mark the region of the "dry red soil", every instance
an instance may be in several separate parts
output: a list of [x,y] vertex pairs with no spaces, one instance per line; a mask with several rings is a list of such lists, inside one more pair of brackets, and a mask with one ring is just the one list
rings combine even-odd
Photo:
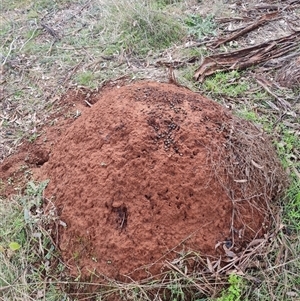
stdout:
[[[158,274],[163,268],[164,261],[173,259],[181,252],[192,250],[208,255],[225,255],[221,242],[232,242],[232,223],[233,209],[232,201],[218,179],[223,175],[216,175],[213,164],[220,156],[220,152],[229,134],[228,130],[233,118],[231,112],[211,100],[176,85],[148,82],[139,82],[120,87],[106,88],[93,98],[95,103],[90,109],[86,108],[82,110],[82,114],[71,124],[67,123],[61,128],[55,140],[46,146],[38,143],[28,151],[26,160],[36,164],[35,175],[38,180],[50,179],[45,195],[47,199],[52,199],[59,212],[60,218],[67,226],[59,226],[59,247],[72,275],[76,275],[80,272],[83,277],[88,277],[91,273],[102,274],[115,279],[126,279],[126,276],[136,279]],[[242,248],[245,244],[264,232],[263,225],[265,216],[245,203],[242,213],[243,224],[238,222],[234,228],[244,230],[235,237],[236,248]],[[70,103],[79,97],[72,93],[64,100]],[[2,170],[9,171],[10,163],[3,163]],[[51,141],[51,127],[47,133],[47,139]]]

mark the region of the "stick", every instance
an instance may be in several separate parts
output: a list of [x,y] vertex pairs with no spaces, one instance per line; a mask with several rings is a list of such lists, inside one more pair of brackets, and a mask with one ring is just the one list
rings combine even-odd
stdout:
[[270,90],[268,86],[264,83],[262,78],[260,79],[256,78],[257,83],[263,87],[267,93],[268,93],[272,96],[286,109],[288,107],[290,109],[291,109],[291,105],[283,99],[279,97]]
[[266,14],[262,16],[255,22],[249,25],[237,32],[226,38],[222,38],[214,44],[214,42],[211,46],[214,48],[216,48],[225,43],[233,40],[240,36],[241,36],[253,30],[262,25],[267,21],[273,20],[278,16],[278,12],[276,12],[274,13]]

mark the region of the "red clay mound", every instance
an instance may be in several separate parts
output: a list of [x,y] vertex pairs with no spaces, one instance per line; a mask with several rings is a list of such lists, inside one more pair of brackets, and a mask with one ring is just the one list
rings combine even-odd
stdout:
[[[233,223],[233,203],[224,187],[217,178],[222,178],[222,174],[216,175],[214,160],[220,159],[220,154],[230,133],[228,129],[233,119],[231,113],[212,101],[186,89],[167,84],[141,82],[119,88],[107,89],[89,111],[75,121],[58,141],[51,153],[48,161],[40,169],[41,178],[51,180],[45,192],[47,197],[53,196],[63,221],[68,227],[61,227],[59,244],[64,260],[70,267],[73,275],[77,274],[79,270],[84,277],[96,273],[119,279],[125,274],[137,280],[147,276],[146,271],[154,275],[160,272],[164,260],[175,258],[175,252],[194,250],[210,255],[223,254],[225,250],[215,247],[218,242],[232,243]],[[236,241],[240,240],[239,248],[265,230],[263,226],[265,216],[259,208],[251,208],[245,203],[241,211],[243,223],[248,225],[243,228],[242,222],[235,224]]]

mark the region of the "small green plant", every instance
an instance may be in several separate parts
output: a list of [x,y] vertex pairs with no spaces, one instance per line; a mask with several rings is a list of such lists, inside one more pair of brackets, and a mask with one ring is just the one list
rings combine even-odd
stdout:
[[228,279],[229,287],[221,292],[221,297],[217,298],[216,301],[241,301],[241,296],[243,283],[243,279],[239,276],[235,274],[230,274]]
[[33,133],[30,137],[29,135],[28,141],[31,143],[35,142],[36,140],[36,139],[41,135],[37,133]]
[[185,294],[180,283],[178,284],[175,283],[173,284],[168,285],[167,289],[168,289],[170,293],[170,297],[168,297],[168,300],[173,301],[181,301],[185,300]]
[[214,94],[223,95],[231,97],[236,97],[241,95],[249,89],[248,84],[242,79],[241,78],[240,73],[235,70],[227,73],[225,72],[219,72],[212,76],[206,79],[204,83],[204,89],[209,92],[211,92]]
[[185,23],[187,25],[188,29],[188,33],[192,36],[193,36],[197,39],[201,39],[207,36],[215,36],[216,34],[216,22],[215,24],[213,15],[208,15],[207,17],[203,17],[199,15],[191,15],[186,18]]

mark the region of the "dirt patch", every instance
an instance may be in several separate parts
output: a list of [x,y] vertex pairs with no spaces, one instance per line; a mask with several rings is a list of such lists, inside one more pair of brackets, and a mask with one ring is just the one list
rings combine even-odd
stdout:
[[[143,82],[105,90],[100,94],[97,102],[68,128],[64,132],[52,148],[48,161],[41,166],[36,173],[38,179],[51,179],[45,193],[48,198],[53,197],[61,219],[68,226],[60,228],[59,244],[64,260],[70,268],[71,274],[86,277],[94,273],[118,279],[139,279],[160,273],[165,259],[174,259],[179,253],[195,250],[206,255],[224,255],[228,248],[234,253],[243,250],[252,239],[260,237],[266,232],[269,223],[266,200],[272,199],[278,179],[273,177],[268,190],[257,192],[255,188],[255,174],[246,171],[248,178],[254,178],[254,182],[235,177],[241,173],[228,169],[229,158],[233,158],[243,172],[248,165],[232,151],[233,127],[237,125],[235,117],[218,104],[200,95],[174,85],[149,82]],[[264,169],[266,175],[280,167],[276,159],[270,159],[269,148],[263,146],[269,144],[259,130],[249,124],[252,140],[270,162],[272,166],[262,167],[254,159],[254,171]],[[239,124],[247,133],[247,122]],[[247,198],[243,198],[243,191],[247,191]]]
[[190,90],[175,85],[150,82],[139,82],[127,85],[121,82],[108,84],[96,94],[85,91],[70,91],[60,102],[61,109],[52,119],[51,124],[40,130],[41,134],[34,143],[23,142],[19,152],[3,161],[0,171],[0,177],[10,183],[1,187],[1,194],[8,195],[14,192],[16,185],[22,191],[33,170],[35,180],[50,179],[45,195],[47,199],[52,199],[60,216],[59,230],[54,237],[62,253],[63,259],[73,276],[81,274],[83,280],[93,275],[103,275],[120,280],[139,279],[158,274],[164,270],[164,262],[193,250],[205,256],[222,256],[224,265],[231,258],[245,251],[250,242],[267,232],[270,224],[271,201],[279,197],[285,186],[285,177],[271,144],[263,133],[249,122],[238,119],[220,105]]

